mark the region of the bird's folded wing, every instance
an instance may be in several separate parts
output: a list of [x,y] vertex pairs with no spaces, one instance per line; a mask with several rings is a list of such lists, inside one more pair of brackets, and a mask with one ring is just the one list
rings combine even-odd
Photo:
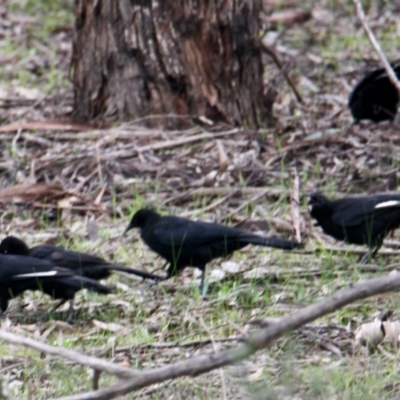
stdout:
[[187,246],[196,246],[208,244],[218,241],[225,240],[231,240],[238,237],[238,231],[235,229],[216,224],[190,221],[183,221],[179,223],[167,225],[160,225],[155,228],[153,232],[154,238],[155,236],[160,243],[166,245],[179,246],[183,244]]
[[68,267],[76,268],[80,265],[83,265],[87,266],[91,264],[97,265],[102,264],[105,262],[100,258],[89,254],[65,250],[56,246],[48,245],[41,245],[31,249],[30,255],[38,258],[50,260],[63,266]]
[[400,211],[400,200],[392,200],[390,199],[377,202],[359,203],[354,203],[345,208],[338,209],[332,216],[332,221],[338,225],[350,227],[353,226],[357,226],[363,223],[370,218],[380,218],[388,215],[391,211],[398,210]]

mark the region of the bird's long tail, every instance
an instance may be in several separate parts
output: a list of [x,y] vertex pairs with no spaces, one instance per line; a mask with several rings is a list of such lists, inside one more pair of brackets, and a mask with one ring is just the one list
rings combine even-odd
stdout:
[[92,291],[102,294],[109,294],[113,291],[110,288],[100,283],[95,280],[81,276],[75,276],[72,278],[63,279],[63,282],[72,286],[83,288]]
[[239,239],[249,244],[258,245],[268,247],[278,248],[279,249],[290,250],[303,247],[303,244],[298,242],[280,238],[274,237],[264,237],[256,235],[244,235]]
[[149,279],[155,281],[160,281],[165,279],[161,277],[147,272],[134,269],[113,264],[111,264],[107,266],[110,270],[118,271],[133,275],[140,277],[144,279]]

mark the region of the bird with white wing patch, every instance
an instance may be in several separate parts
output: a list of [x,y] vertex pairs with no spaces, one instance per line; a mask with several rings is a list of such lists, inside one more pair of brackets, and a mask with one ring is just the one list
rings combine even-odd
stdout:
[[310,194],[307,203],[311,217],[317,221],[315,225],[321,227],[324,232],[338,240],[351,244],[366,245],[369,247],[369,252],[362,258],[361,262],[365,262],[376,255],[382,245],[384,239],[387,234],[400,226],[400,195],[396,194],[381,194],[368,196],[352,197],[347,197],[340,199],[330,200],[320,193],[316,192]]

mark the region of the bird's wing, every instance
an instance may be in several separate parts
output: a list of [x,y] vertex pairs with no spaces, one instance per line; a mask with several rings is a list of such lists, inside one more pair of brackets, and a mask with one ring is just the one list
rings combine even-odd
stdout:
[[80,266],[86,266],[104,264],[105,262],[104,260],[98,257],[85,253],[71,251],[65,250],[59,247],[50,245],[42,245],[31,248],[30,253],[31,256],[51,261],[65,267],[76,268]]
[[16,280],[38,278],[58,278],[69,277],[74,275],[73,271],[65,268],[62,268],[46,261],[27,256],[9,255],[2,255],[0,258],[1,273],[5,276],[9,276],[9,279]]
[[192,221],[176,217],[165,217],[162,221],[157,224],[153,231],[153,235],[159,243],[166,245],[177,247],[183,244],[187,246],[198,246],[216,242],[217,241],[233,239],[238,238],[238,232],[242,233],[236,229],[217,224],[198,221]]
[[373,215],[375,219],[388,214],[388,210],[400,209],[400,196],[380,195],[382,196],[373,196],[362,199],[351,199],[354,200],[343,203],[339,208],[338,206],[332,216],[332,221],[337,224],[349,227],[362,224],[367,219]]

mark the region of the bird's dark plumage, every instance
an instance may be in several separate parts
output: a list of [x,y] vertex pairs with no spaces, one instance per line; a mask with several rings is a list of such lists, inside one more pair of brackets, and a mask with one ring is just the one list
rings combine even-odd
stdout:
[[186,267],[196,267],[202,270],[201,288],[203,286],[205,269],[206,264],[214,258],[225,257],[249,244],[271,247],[288,250],[301,247],[300,243],[278,238],[267,238],[215,223],[209,223],[198,221],[194,221],[174,216],[161,216],[152,210],[142,209],[135,213],[125,231],[126,232],[133,228],[139,228],[141,232],[141,237],[148,246],[167,261],[169,265],[167,272],[167,278],[175,275],[179,271]]
[[[366,120],[370,120],[377,122],[394,119],[396,115],[399,101],[399,92],[391,82],[384,69],[380,68],[371,72],[358,82],[351,93],[349,97],[348,105],[355,121]],[[400,77],[400,66],[394,66],[393,68],[397,77]]]
[[400,226],[400,195],[394,194],[384,194],[360,197],[351,197],[334,200],[329,200],[320,193],[313,193],[309,195],[308,204],[311,217],[317,220],[316,225],[321,227],[325,233],[340,241],[344,241],[350,244],[366,245],[371,249],[375,249],[372,255],[375,255],[381,246],[384,238],[388,232]]
[[1,313],[5,312],[8,306],[9,300],[20,295],[27,290],[40,290],[52,295],[55,298],[64,298],[68,299],[72,298],[76,292],[84,287],[93,290],[109,293],[109,289],[104,286],[92,288],[92,283],[99,284],[95,281],[85,281],[75,275],[73,271],[58,266],[52,263],[27,256],[9,255],[0,254],[0,309]]
[[160,278],[153,274],[109,263],[99,257],[85,253],[66,250],[60,247],[51,245],[40,245],[29,248],[25,242],[18,238],[12,236],[8,236],[1,241],[0,246],[0,253],[5,254],[9,254],[28,255],[36,258],[43,259],[55,263],[60,266],[74,270],[75,274],[96,280],[105,279],[110,276],[112,271],[119,271],[138,276],[144,279],[160,280]]

